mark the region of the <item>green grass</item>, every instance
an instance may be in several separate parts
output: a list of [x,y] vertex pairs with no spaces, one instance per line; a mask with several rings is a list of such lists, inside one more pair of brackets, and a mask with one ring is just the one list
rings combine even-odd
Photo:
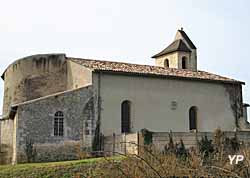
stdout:
[[108,160],[116,161],[118,161],[124,158],[121,157],[113,157],[109,158],[96,158],[72,161],[59,162],[45,163],[19,164],[14,166],[8,165],[4,166],[0,166],[0,178],[68,178],[75,177],[79,178],[75,175],[94,175],[93,170],[98,170],[99,165],[108,163]]

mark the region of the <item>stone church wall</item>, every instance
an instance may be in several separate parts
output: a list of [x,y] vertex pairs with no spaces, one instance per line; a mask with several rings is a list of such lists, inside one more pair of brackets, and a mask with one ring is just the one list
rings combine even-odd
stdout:
[[40,55],[35,55],[23,58],[16,61],[7,68],[2,77],[4,78],[4,99],[3,114],[6,115],[11,105],[16,104],[35,99],[56,93],[79,88],[88,84],[92,84],[92,71],[74,62],[67,59],[64,54],[42,54]]
[[[213,132],[216,128],[220,128],[225,131],[234,131],[236,128],[236,120],[232,105],[233,104],[232,93],[228,90],[228,86],[240,88],[237,86],[227,84],[202,81],[184,80],[148,77],[131,75],[123,75],[105,73],[104,72],[99,81],[100,85],[101,107],[101,119],[102,133],[105,135],[111,135],[112,133],[121,134],[121,103],[125,100],[131,101],[131,129],[134,133],[144,128],[157,132],[168,132],[171,130],[174,132],[189,132],[189,109],[193,106],[197,106],[197,128],[199,132]],[[241,95],[241,89],[233,90]],[[97,82],[99,80],[96,73],[94,77]]]
[[68,68],[67,71],[67,88],[68,90],[73,89],[75,89],[92,83],[92,71],[89,69],[72,61],[68,60],[67,63]]
[[65,80],[67,77],[67,63],[64,54],[47,54],[45,55],[36,55],[27,57],[16,61],[7,68],[3,76],[4,80],[4,100],[3,115],[7,114],[11,105],[38,98],[59,92],[67,90],[67,80]]
[[[92,120],[94,116],[90,114],[86,115],[88,113],[94,113],[94,105],[89,104],[89,102],[93,102],[93,94],[91,85],[86,87],[54,95],[39,99],[19,105],[17,113],[18,115],[17,144],[17,155],[16,162],[26,162],[25,150],[27,141],[32,141],[33,145],[37,152],[35,159],[35,161],[55,161],[73,159],[77,159],[77,151],[79,147],[83,148],[86,143],[83,142],[85,138],[85,127],[84,123],[86,119]],[[54,114],[58,111],[62,111],[64,114],[64,137],[54,136]],[[85,111],[89,109],[89,112]],[[87,105],[91,107],[86,107]]]
[[14,127],[14,120],[1,120],[0,122],[1,130],[0,128],[1,134],[0,132],[1,138],[0,136],[1,141],[0,146],[0,154],[1,158],[0,159],[0,163],[4,164],[13,162],[12,161],[13,149],[13,136],[15,128]]

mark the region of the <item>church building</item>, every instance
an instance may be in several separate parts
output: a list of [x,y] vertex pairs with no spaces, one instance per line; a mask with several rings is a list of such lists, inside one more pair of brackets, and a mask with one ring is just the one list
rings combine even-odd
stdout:
[[[16,163],[23,162],[29,143],[36,148],[37,160],[48,159],[57,160],[58,156],[53,157],[54,151],[61,155],[65,152],[73,152],[69,149],[62,149],[61,145],[80,145],[81,149],[92,150],[101,135],[107,135],[137,132],[145,128],[154,132],[211,132],[218,128],[224,131],[249,130],[249,125],[246,112],[248,105],[243,103],[242,92],[242,86],[244,82],[225,77],[197,69],[197,48],[182,29],[177,31],[174,41],[164,49],[152,57],[156,65],[147,65],[68,57],[64,54],[40,54],[30,56],[17,60],[6,68],[2,76],[4,81],[3,116],[0,121],[0,152],[5,153],[5,163]],[[66,157],[74,159],[74,154]]]

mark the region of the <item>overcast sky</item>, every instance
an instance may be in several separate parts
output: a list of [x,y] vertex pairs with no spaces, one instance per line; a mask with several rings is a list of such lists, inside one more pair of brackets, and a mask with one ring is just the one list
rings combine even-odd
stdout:
[[[25,56],[40,53],[66,53],[67,56],[110,60],[144,64],[154,64],[154,60],[150,58],[171,43],[177,30],[182,27],[194,43],[198,49],[198,69],[234,78],[246,82],[244,89],[244,102],[250,103],[250,75],[249,71],[250,63],[250,1],[242,0],[171,0],[70,0],[0,0],[0,71],[3,72],[8,65],[17,59]],[[2,107],[3,81],[0,84],[0,107]]]

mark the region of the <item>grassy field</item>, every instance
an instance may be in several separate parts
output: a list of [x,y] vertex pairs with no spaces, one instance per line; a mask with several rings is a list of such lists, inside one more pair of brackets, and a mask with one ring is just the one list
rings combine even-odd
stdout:
[[48,163],[41,163],[25,164],[21,164],[13,166],[7,165],[9,166],[0,166],[0,178],[71,178],[71,177],[75,178],[86,177],[89,175],[93,175],[96,173],[92,171],[98,171],[98,167],[103,164],[107,164],[107,162],[112,161],[118,161],[122,159],[122,157],[113,157],[111,158],[97,158],[81,160],[73,161],[58,162]]
[[[240,143],[236,136],[231,138],[226,138],[221,130],[217,130],[214,135],[214,139],[210,140],[206,137],[203,138],[198,142],[199,146],[198,148],[186,149],[182,141],[173,143],[175,142],[171,138],[168,144],[167,142],[164,151],[159,151],[156,146],[151,145],[140,147],[140,155],[128,155],[124,157],[95,158],[75,161],[71,161],[48,163],[25,164],[21,164],[14,166],[0,166],[0,178],[141,178],[156,177],[160,178],[164,177],[204,177],[202,178],[221,177],[250,178],[250,150],[249,145]],[[228,155],[244,155],[245,160],[238,164],[230,164],[228,157]]]

